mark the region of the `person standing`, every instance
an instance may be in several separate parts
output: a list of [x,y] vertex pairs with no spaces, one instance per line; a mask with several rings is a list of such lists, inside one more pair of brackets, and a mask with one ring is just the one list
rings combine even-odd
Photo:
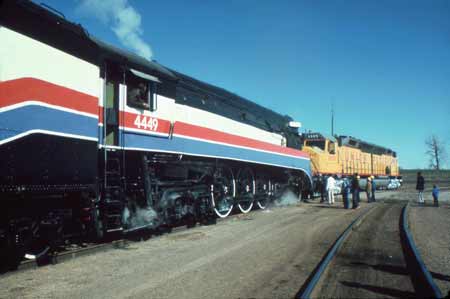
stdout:
[[323,199],[322,203],[324,203],[327,196],[326,183],[327,185],[327,178],[328,177],[324,176],[322,178],[322,189],[321,194],[323,195]]
[[316,187],[318,192],[320,192],[320,196],[321,198],[320,203],[323,203],[324,201],[324,192],[325,188],[324,183],[324,179],[322,175],[323,174],[319,174]]
[[434,206],[438,207],[439,206],[438,199],[440,190],[439,189],[437,185],[433,185],[432,194],[433,198]]
[[376,189],[376,183],[374,177],[375,176],[371,176],[371,183],[372,191],[371,193],[372,197],[371,201],[374,202],[376,201],[375,195]]
[[327,180],[326,186],[328,202],[330,204],[334,204],[335,200],[334,201],[334,196],[335,184],[336,182],[333,176],[329,176]]
[[349,209],[350,207],[349,197],[350,191],[350,184],[347,179],[348,178],[344,178],[343,180],[342,187],[342,191],[341,189],[342,194],[344,207],[345,209]]
[[417,175],[416,190],[418,190],[418,194],[419,204],[424,204],[423,191],[424,191],[425,183],[424,177],[422,176],[421,172],[418,172]]
[[359,182],[359,177],[357,173],[355,173],[352,179],[351,185],[352,199],[352,209],[356,209],[359,208],[359,187],[360,189]]
[[372,198],[371,195],[372,187],[371,176],[367,177],[366,189],[367,201],[369,203],[370,203]]
[[298,185],[298,196],[299,202],[303,202],[308,203],[307,198],[308,197],[304,195],[307,194],[305,191],[306,190],[305,185],[302,179],[298,179],[297,183]]

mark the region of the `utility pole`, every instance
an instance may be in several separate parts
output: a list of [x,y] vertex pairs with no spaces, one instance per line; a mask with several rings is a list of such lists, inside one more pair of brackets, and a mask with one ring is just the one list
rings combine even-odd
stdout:
[[332,103],[331,110],[331,136],[335,137],[334,136],[334,108]]

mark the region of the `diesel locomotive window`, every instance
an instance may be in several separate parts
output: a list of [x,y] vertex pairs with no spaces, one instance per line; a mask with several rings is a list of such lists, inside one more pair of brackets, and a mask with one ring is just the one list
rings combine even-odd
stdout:
[[133,75],[130,73],[127,77],[127,105],[135,108],[156,111],[156,98],[155,94],[156,88],[156,82],[149,81]]
[[328,147],[328,152],[331,154],[335,154],[335,143],[330,141]]
[[322,150],[326,149],[325,148],[325,140],[308,140],[306,143],[307,146],[313,147],[317,147]]

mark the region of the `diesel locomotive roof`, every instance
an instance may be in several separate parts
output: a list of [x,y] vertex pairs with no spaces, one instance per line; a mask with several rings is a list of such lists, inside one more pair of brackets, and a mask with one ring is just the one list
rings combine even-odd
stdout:
[[314,132],[309,132],[311,133],[306,133],[302,134],[303,141],[305,140],[329,139],[333,141],[337,140],[340,146],[342,145],[356,148],[360,149],[364,152],[366,152],[380,155],[381,154],[385,154],[390,155],[396,157],[396,152],[388,148],[373,144],[356,138],[351,136],[340,135],[340,136],[335,135],[335,137],[330,137],[323,134]]
[[365,152],[368,152],[376,154],[384,154],[391,155],[395,157],[396,157],[396,152],[388,148],[377,145],[358,139],[354,137],[342,135],[337,137],[339,142],[339,144],[348,146],[358,148]]

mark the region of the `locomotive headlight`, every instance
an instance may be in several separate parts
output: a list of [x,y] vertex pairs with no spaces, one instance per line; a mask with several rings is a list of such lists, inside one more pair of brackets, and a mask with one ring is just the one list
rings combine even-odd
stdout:
[[294,121],[290,121],[288,124],[289,127],[292,128],[297,128],[297,129],[301,127],[301,125],[302,127],[301,122]]

